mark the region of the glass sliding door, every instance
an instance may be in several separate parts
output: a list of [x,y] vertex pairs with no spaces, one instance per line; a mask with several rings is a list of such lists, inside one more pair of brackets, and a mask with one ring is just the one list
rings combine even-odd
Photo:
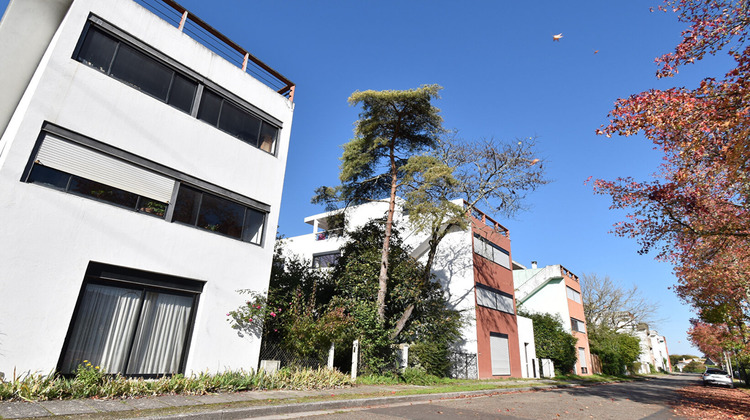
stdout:
[[147,374],[163,374],[174,373],[178,371],[185,339],[189,323],[190,313],[193,301],[192,297],[164,294],[149,292],[146,296],[132,353],[130,357],[126,373],[130,375]]
[[191,315],[198,295],[146,286],[142,287],[109,281],[104,284],[89,281],[85,284],[71,328],[60,365],[61,372],[65,374],[74,373],[78,366],[88,361],[93,366],[99,366],[105,373],[147,376],[179,373],[185,352],[186,343],[191,327]]

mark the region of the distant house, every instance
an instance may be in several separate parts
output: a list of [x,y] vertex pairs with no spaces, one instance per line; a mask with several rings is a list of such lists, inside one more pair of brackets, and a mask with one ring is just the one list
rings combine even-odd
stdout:
[[[517,315],[511,267],[511,243],[508,230],[481,211],[473,211],[470,216],[471,226],[467,230],[454,229],[441,241],[433,268],[433,273],[441,283],[453,308],[463,311],[470,320],[464,329],[458,357],[462,359],[462,368],[454,373],[455,376],[474,378],[511,377],[538,377],[538,371],[531,320]],[[371,220],[383,219],[388,207],[387,202],[375,202],[348,208],[344,218],[341,213],[323,213],[305,218],[305,222],[313,226],[312,233],[285,239],[289,251],[312,261],[313,266],[324,268],[334,264],[346,239],[346,231],[355,229]],[[425,258],[428,248],[427,235],[410,229],[408,220],[399,208],[395,216],[400,226],[406,230],[404,241],[412,250],[412,256],[418,259]]]
[[672,368],[666,342],[666,337],[659,335],[657,331],[650,329],[648,324],[644,323],[640,323],[629,332],[639,339],[641,351],[637,362],[638,368],[636,373],[645,374],[651,373],[652,368],[658,371],[671,372]]
[[[243,302],[236,289],[266,290],[268,285],[294,106],[292,83],[172,1],[157,2],[159,15],[132,0],[11,0],[0,25],[0,217],[4,220],[0,249],[0,372],[72,373],[85,359],[109,373],[142,376],[257,368],[260,341],[252,337],[240,337],[229,327],[225,314]],[[220,45],[222,56],[195,39],[211,34]],[[257,79],[245,70],[261,65],[265,77]],[[239,65],[222,57],[237,57]]]
[[518,303],[526,310],[539,313],[546,313],[558,316],[563,322],[563,327],[577,338],[577,362],[575,366],[575,373],[581,375],[588,375],[592,373],[591,368],[592,364],[581,295],[581,287],[577,276],[561,265],[552,265],[539,268],[536,262],[532,262],[531,269],[514,262],[513,276],[515,287],[515,293]]

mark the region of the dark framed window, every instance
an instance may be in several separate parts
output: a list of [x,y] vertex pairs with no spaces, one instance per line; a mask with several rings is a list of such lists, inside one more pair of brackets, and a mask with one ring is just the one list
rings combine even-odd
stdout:
[[337,264],[341,254],[338,250],[334,252],[332,252],[317,254],[313,255],[312,264],[314,268],[332,268]]
[[164,219],[168,203],[146,197],[98,182],[35,163],[28,175],[27,182],[43,185],[80,196],[104,202],[128,209],[136,211]]
[[183,372],[193,327],[198,300],[203,288],[203,282],[92,262],[88,267],[76,307],[57,368],[64,374],[72,374],[80,364],[90,363],[106,373],[148,377]]
[[508,269],[511,269],[509,252],[498,245],[490,241],[486,238],[476,233],[474,235],[474,252],[487,259]]
[[[263,111],[255,110],[251,105],[241,105],[236,99],[230,100],[231,94],[221,94],[219,86],[206,87],[206,81],[195,81],[202,78],[197,75],[189,76],[185,70],[174,70],[176,64],[166,65],[171,60],[164,58],[155,58],[160,54],[152,52],[148,54],[140,48],[133,45],[134,40],[126,41],[101,27],[104,23],[97,21],[97,25],[90,21],[85,30],[79,46],[74,56],[75,59],[102,72],[203,121],[253,146],[271,154],[275,154],[279,128],[277,122],[271,123],[272,117],[263,117]],[[199,94],[197,110],[193,107]]]
[[212,232],[235,238],[246,242],[261,245],[265,218],[265,213],[224,198],[183,185],[180,185],[177,198],[174,205],[173,221],[197,227]]
[[264,151],[274,154],[278,129],[219,95],[204,88],[197,116],[201,120],[224,131],[233,136]]
[[[20,181],[44,186],[167,220],[195,226],[204,230],[257,245],[262,245],[266,216],[270,211],[270,206],[220,187],[189,176],[97,141],[46,122]],[[188,178],[191,186],[183,183]]]
[[85,33],[84,39],[76,57],[81,62],[98,69],[106,74],[185,112],[191,113],[193,102],[198,86],[197,82],[188,79],[154,58],[112,36],[95,26],[89,25]]

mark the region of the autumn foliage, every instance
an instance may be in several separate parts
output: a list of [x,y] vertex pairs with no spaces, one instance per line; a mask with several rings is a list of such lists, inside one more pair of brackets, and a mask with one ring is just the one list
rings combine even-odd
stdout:
[[694,307],[699,316],[690,331],[692,341],[707,353],[730,350],[750,355],[750,226],[750,46],[746,45],[750,15],[750,6],[747,1],[727,0],[668,0],[657,9],[678,14],[680,21],[688,24],[675,51],[656,59],[658,66],[657,77],[673,77],[681,66],[694,63],[711,54],[728,53],[737,65],[721,77],[704,79],[698,86],[646,91],[617,101],[609,115],[610,123],[597,130],[597,134],[626,136],[641,134],[653,142],[654,146],[665,155],[657,177],[646,181],[625,178],[595,181],[595,191],[612,197],[612,208],[628,210],[628,218],[615,226],[615,233],[638,239],[642,252],[657,251],[658,257],[674,264],[678,283],[674,289],[680,297]]

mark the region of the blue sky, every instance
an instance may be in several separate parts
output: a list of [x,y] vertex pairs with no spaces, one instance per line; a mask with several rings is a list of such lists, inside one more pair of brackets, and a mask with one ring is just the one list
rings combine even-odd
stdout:
[[[634,284],[660,305],[661,322],[653,327],[666,337],[672,354],[697,353],[689,344],[685,333],[691,313],[668,288],[675,283],[670,266],[653,260],[653,255],[638,256],[636,242],[607,233],[624,214],[608,210],[608,198],[592,194],[592,187],[583,183],[588,177],[608,179],[626,175],[644,180],[657,170],[661,158],[648,141],[640,137],[607,139],[594,133],[605,122],[615,100],[651,88],[666,88],[674,85],[695,86],[703,76],[720,76],[732,63],[722,55],[683,69],[677,78],[657,80],[654,58],[673,49],[683,28],[673,13],[649,12],[658,0],[582,1],[519,1],[369,0],[287,0],[260,2],[237,0],[179,0],[182,5],[296,83],[295,110],[279,227],[287,237],[311,232],[311,228],[302,222],[304,217],[324,210],[309,203],[316,186],[337,184],[340,146],[350,140],[358,110],[347,105],[347,97],[356,90],[406,89],[435,83],[445,87],[438,102],[446,128],[455,129],[466,139],[494,138],[507,141],[525,137],[537,137],[538,152],[553,182],[529,196],[530,210],[502,222],[511,232],[513,258],[526,266],[534,259],[541,265],[562,264],[575,273],[608,275],[626,286]],[[553,42],[552,35],[562,33],[561,42]],[[2,11],[9,0],[0,0]]]

